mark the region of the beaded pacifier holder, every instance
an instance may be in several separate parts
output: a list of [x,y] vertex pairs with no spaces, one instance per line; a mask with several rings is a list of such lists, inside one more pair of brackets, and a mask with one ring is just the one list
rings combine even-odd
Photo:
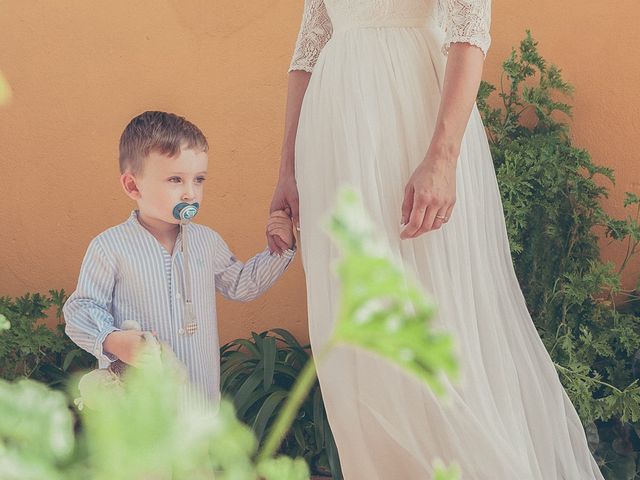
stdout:
[[189,251],[188,230],[188,225],[193,217],[197,214],[199,207],[198,202],[191,204],[183,202],[176,205],[173,210],[173,217],[180,221],[180,228],[182,239],[181,249],[183,257],[184,279],[184,310],[185,318],[182,326],[179,330],[179,335],[192,335],[197,331],[198,326],[195,314],[193,310]]

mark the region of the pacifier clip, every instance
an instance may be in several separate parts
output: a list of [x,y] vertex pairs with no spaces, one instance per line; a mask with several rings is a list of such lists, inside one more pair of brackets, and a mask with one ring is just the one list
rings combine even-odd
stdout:
[[173,212],[173,216],[180,221],[180,230],[182,238],[181,251],[183,256],[184,304],[184,308],[185,318],[182,326],[178,332],[181,335],[192,335],[198,330],[198,323],[193,308],[189,251],[188,244],[188,225],[193,217],[198,213],[199,203],[190,204],[183,202],[175,206]]

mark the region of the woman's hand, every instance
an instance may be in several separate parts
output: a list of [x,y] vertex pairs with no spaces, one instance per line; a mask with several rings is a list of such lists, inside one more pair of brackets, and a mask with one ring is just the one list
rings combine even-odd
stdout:
[[412,174],[405,188],[405,193],[402,208],[402,225],[406,225],[400,235],[401,239],[415,238],[422,234],[439,228],[449,220],[456,200],[456,170],[457,154],[451,155],[440,153],[433,153],[431,148],[425,158]]
[[[275,190],[270,208],[270,214],[275,211],[282,210],[286,212],[291,218],[296,229],[299,229],[299,198],[297,186],[294,175],[281,176]],[[274,235],[267,232],[267,239],[270,252],[280,255],[290,247],[278,235]]]

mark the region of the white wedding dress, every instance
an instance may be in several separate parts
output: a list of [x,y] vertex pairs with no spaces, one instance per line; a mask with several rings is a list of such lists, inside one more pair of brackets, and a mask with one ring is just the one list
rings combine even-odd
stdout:
[[300,195],[301,246],[307,285],[311,346],[317,352],[330,336],[337,311],[340,284],[331,267],[339,253],[321,227],[342,183],[352,184],[362,192],[365,205],[392,251],[401,258],[439,306],[434,326],[454,335],[461,372],[460,381],[449,384],[447,399],[435,397],[428,388],[384,361],[362,351],[341,347],[319,366],[319,379],[346,480],[422,480],[432,478],[433,458],[460,464],[463,480],[583,480],[603,478],[587,446],[584,430],[530,317],[513,268],[499,191],[485,131],[475,105],[463,139],[457,170],[457,202],[450,221],[441,229],[404,242],[399,239],[403,190],[413,170],[424,157],[433,132],[442,90],[448,44],[465,41],[485,51],[489,48],[490,0],[414,0],[306,0],[303,20],[290,70],[313,71],[303,102],[296,139],[296,178]]

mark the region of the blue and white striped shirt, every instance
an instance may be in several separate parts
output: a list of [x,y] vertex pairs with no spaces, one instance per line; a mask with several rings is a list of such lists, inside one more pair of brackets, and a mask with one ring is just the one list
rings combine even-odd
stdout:
[[78,345],[97,357],[100,368],[105,368],[117,358],[103,351],[103,343],[108,334],[117,330],[125,320],[136,320],[144,331],[156,331],[160,340],[168,343],[188,369],[191,383],[215,401],[219,395],[220,360],[216,310],[215,289],[231,300],[251,301],[270,287],[289,266],[296,248],[285,251],[282,256],[272,255],[266,249],[245,263],[238,261],[219,234],[206,226],[190,223],[188,232],[189,254],[193,308],[199,326],[193,335],[181,333],[184,321],[184,291],[182,239],[179,233],[172,255],[168,253],[156,238],[138,222],[137,212],[133,211],[128,220],[103,232],[91,241],[82,264],[76,291],[70,296],[63,308],[66,325],[66,334]]

